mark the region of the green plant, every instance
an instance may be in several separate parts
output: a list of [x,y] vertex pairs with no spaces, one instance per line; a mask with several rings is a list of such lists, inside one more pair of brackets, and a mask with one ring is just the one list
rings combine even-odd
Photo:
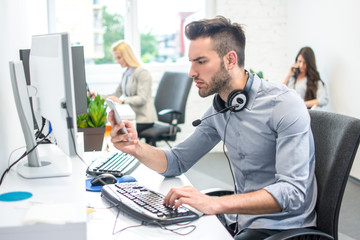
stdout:
[[257,72],[257,73],[252,69],[248,70],[251,72],[249,73],[253,73],[251,74],[256,73],[259,78],[263,79],[264,78],[263,73],[262,71]]
[[107,107],[105,104],[105,99],[101,99],[100,95],[98,94],[92,101],[88,96],[88,113],[87,113],[77,116],[77,127],[80,128],[94,128],[105,127],[105,126],[107,122],[107,113],[106,111]]

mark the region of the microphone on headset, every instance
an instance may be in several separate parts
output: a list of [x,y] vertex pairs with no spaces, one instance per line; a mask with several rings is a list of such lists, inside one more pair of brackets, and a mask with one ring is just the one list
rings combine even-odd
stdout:
[[213,116],[224,112],[228,110],[234,108],[236,108],[240,105],[238,104],[234,104],[236,105],[232,105],[228,107],[224,108],[220,111],[207,116],[205,118],[201,119],[194,120],[192,123],[193,126],[196,127],[201,124],[202,121]]

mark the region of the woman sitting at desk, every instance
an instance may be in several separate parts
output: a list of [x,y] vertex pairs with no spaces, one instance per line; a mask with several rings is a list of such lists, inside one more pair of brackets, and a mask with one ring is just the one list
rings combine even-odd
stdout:
[[121,104],[125,103],[130,105],[136,115],[136,123],[137,131],[140,132],[153,126],[154,122],[157,121],[157,115],[152,96],[152,77],[148,70],[147,70],[141,66],[129,44],[122,40],[113,44],[112,49],[113,55],[117,63],[119,63],[122,68],[126,68],[122,76],[122,79],[115,92],[107,95],[101,95],[102,98],[109,98]]
[[296,57],[295,62],[291,67],[287,76],[283,83],[289,87],[295,90],[304,100],[306,105],[308,109],[318,106],[325,106],[328,102],[328,97],[324,82],[320,78],[320,76],[316,66],[315,56],[313,50],[309,47],[303,47],[299,52]]

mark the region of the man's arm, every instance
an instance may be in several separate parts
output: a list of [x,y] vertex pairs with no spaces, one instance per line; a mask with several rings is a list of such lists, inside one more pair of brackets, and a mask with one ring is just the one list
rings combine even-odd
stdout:
[[263,189],[257,191],[246,193],[237,194],[219,197],[214,198],[204,194],[189,185],[184,187],[171,189],[165,198],[164,204],[176,208],[183,204],[187,204],[206,214],[266,214],[281,211],[281,208],[277,202],[270,193]]
[[[108,119],[112,125],[112,129],[110,133],[111,139],[112,144],[113,143],[114,147],[118,149],[123,152],[128,153],[132,155],[145,165],[150,168],[160,173],[166,172],[167,166],[167,159],[165,153],[161,150],[139,141],[135,127],[129,121],[125,120],[118,124],[115,124],[115,121],[113,111],[109,111]],[[127,128],[128,134],[118,134],[119,130],[124,126]],[[127,141],[128,137],[131,137],[131,142]]]

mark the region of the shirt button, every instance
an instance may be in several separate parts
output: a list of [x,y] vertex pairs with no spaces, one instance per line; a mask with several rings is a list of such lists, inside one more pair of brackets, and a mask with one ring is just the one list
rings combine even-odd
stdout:
[[237,132],[234,134],[238,137],[241,135],[239,134],[241,133]]
[[241,155],[241,159],[245,159],[245,155]]

